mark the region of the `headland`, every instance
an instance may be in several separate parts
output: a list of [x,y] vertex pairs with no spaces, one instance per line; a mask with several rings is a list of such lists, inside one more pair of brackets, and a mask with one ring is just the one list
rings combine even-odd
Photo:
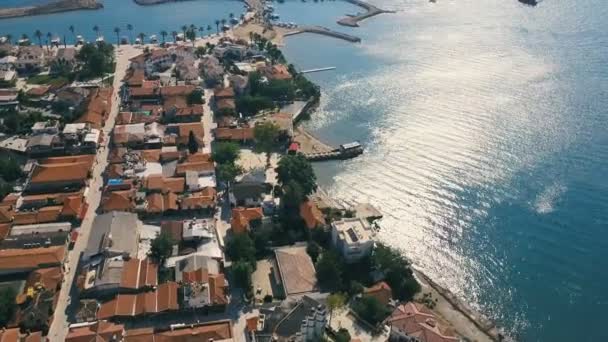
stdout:
[[103,5],[95,0],[61,0],[36,6],[18,7],[0,9],[0,19],[16,17],[39,15],[79,10],[94,10],[103,8]]

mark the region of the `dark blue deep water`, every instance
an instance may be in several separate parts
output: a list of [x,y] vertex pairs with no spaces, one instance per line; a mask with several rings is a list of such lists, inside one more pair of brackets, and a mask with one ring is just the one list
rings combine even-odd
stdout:
[[287,38],[286,56],[302,69],[336,65],[336,71],[310,75],[323,87],[323,100],[307,126],[318,136],[333,144],[358,140],[366,145],[366,153],[360,158],[344,162],[318,164],[316,168],[322,183],[331,193],[349,202],[369,201],[384,211],[381,239],[401,249],[424,272],[476,306],[521,341],[608,341],[608,138],[608,1],[545,0],[535,8],[521,5],[517,0],[439,0],[434,4],[424,0],[380,0],[373,3],[399,12],[368,19],[358,29],[342,28],[334,23],[342,14],[361,11],[356,7],[336,2],[288,2],[277,7],[281,20],[324,25],[360,36],[364,40],[360,45],[309,35]]

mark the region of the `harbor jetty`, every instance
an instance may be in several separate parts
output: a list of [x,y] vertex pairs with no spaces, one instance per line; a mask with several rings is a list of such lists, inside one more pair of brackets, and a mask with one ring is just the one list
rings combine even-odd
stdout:
[[366,12],[358,15],[349,15],[337,21],[338,24],[345,26],[354,27],[359,27],[358,22],[371,17],[377,15],[384,13],[396,13],[393,11],[389,11],[381,9],[371,4],[364,1],[358,0],[345,0],[348,2],[363,8],[367,11]]
[[358,37],[344,33],[338,32],[325,27],[319,26],[300,26],[293,30],[285,32],[282,36],[287,36],[299,34],[304,33],[314,33],[332,37],[344,40],[355,43],[361,42],[361,39]]
[[132,0],[137,4],[143,6],[154,5],[167,3],[174,2],[187,1],[191,1],[189,0]]
[[95,0],[61,0],[35,6],[15,7],[0,9],[0,19],[28,16],[50,14],[54,13],[81,10],[94,10],[103,8],[103,5]]
[[301,127],[297,127],[294,132],[293,141],[298,144],[300,152],[310,161],[344,160],[353,158],[363,153],[363,148],[360,143],[354,142],[343,144],[336,148],[328,145],[322,142],[311,134],[307,132]]

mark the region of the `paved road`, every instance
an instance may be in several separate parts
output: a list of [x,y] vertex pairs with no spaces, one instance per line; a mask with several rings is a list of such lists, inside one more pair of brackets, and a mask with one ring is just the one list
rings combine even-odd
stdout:
[[66,264],[67,272],[64,273],[64,281],[60,293],[57,306],[54,313],[54,318],[48,334],[50,341],[64,341],[67,334],[69,325],[68,318],[70,313],[77,307],[78,299],[78,294],[72,287],[74,278],[77,268],[79,257],[86,246],[94,218],[101,199],[101,193],[100,188],[103,184],[102,174],[106,167],[109,149],[106,145],[109,138],[108,138],[115,123],[115,119],[119,111],[120,100],[118,94],[123,82],[122,82],[129,64],[128,60],[142,51],[132,46],[125,46],[118,48],[116,56],[116,69],[113,86],[114,91],[111,111],[103,129],[104,135],[104,141],[103,146],[98,149],[94,166],[92,172],[87,199],[89,206],[85,217],[79,229],[79,236],[73,250],[69,252]]

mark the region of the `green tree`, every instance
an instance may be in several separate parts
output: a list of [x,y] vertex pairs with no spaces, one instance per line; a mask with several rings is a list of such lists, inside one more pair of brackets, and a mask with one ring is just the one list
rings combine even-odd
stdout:
[[23,172],[21,170],[19,163],[13,158],[7,155],[0,158],[0,177],[4,180],[10,182],[17,180],[23,176]]
[[340,262],[339,258],[334,252],[330,251],[325,251],[318,260],[316,264],[316,273],[318,281],[321,287],[325,289],[331,289],[329,290],[340,289],[342,286],[342,274]]
[[294,155],[286,155],[281,158],[276,169],[278,182],[284,185],[294,180],[301,188],[304,196],[308,196],[316,190],[316,177],[310,163],[303,154],[299,153]]
[[83,64],[79,73],[79,79],[87,79],[100,77],[107,73],[110,73],[114,71],[114,47],[110,44],[94,44],[86,43],[80,50],[77,55],[77,59]]
[[95,25],[93,28],[94,33],[95,31],[96,37],[99,37],[99,33],[100,29],[98,25]]
[[372,325],[376,325],[384,320],[390,313],[389,309],[381,303],[374,297],[370,296],[364,296],[359,300],[352,305],[353,311],[363,319]]
[[74,44],[78,43],[77,42],[75,34],[75,29],[74,25],[70,25],[69,27],[69,31],[70,31],[74,40]]
[[219,33],[219,26],[221,21],[216,19],[215,22],[217,33],[218,35]]
[[232,276],[236,287],[249,291],[252,286],[252,281],[251,276],[254,270],[251,265],[247,262],[240,261],[232,264]]
[[260,110],[272,108],[275,106],[271,98],[263,96],[255,96],[245,95],[237,98],[236,103],[237,110],[241,113],[246,116],[251,116],[257,114]]
[[243,169],[239,166],[233,163],[226,163],[222,164],[219,164],[217,168],[217,176],[220,181],[230,184],[234,182],[237,176],[243,173]]
[[166,259],[171,256],[174,242],[170,235],[166,232],[162,232],[156,236],[156,238],[152,240],[149,255],[152,259],[160,265],[163,265]]
[[129,24],[127,24],[126,27],[129,32],[129,39],[131,44],[133,43],[132,34],[133,29],[133,25]]
[[299,207],[302,202],[306,199],[306,195],[305,195],[301,185],[294,180],[290,180],[285,185],[284,183],[281,189],[282,191],[281,202],[283,207],[286,208],[293,209],[294,213]]
[[199,149],[199,144],[192,130],[189,132],[188,143],[188,149],[190,153],[191,154],[195,154]]
[[240,261],[249,263],[253,267],[255,268],[256,259],[255,256],[256,253],[254,243],[250,236],[244,233],[242,234],[234,234],[228,241],[226,245],[226,253],[233,262],[237,262]]
[[349,332],[348,330],[344,328],[340,328],[336,334],[334,338],[334,341],[337,342],[349,342],[351,341],[351,337]]
[[375,247],[372,259],[373,267],[384,274],[385,280],[391,288],[395,297],[404,301],[408,301],[412,299],[416,293],[420,291],[420,285],[414,277],[413,272],[407,259],[402,256],[399,252],[389,247],[379,243]]
[[307,245],[307,253],[311,258],[314,264],[315,263],[316,263],[321,252],[321,248],[320,247],[317,243],[313,241],[309,241]]
[[11,320],[15,312],[17,307],[16,302],[16,292],[12,287],[8,287],[0,290],[0,326],[6,327],[7,323]]
[[346,296],[343,294],[338,292],[338,293],[331,294],[331,295],[327,297],[327,307],[330,314],[329,323],[330,327],[331,326],[331,322],[333,315],[334,312],[339,311],[346,305]]
[[234,163],[239,159],[240,153],[240,148],[238,144],[233,142],[219,142],[214,148],[212,154],[212,159],[219,164]]
[[196,89],[190,93],[187,97],[187,103],[190,105],[198,104],[202,104],[203,102],[203,98],[204,94],[202,90],[198,89]]
[[259,152],[266,153],[267,162],[267,166],[271,165],[270,164],[270,155],[272,151],[279,133],[279,128],[274,123],[270,122],[263,122],[263,123],[255,125],[254,129],[255,149]]
[[168,35],[167,31],[163,30],[160,32],[162,39],[162,45],[166,44],[165,43],[166,36]]
[[121,45],[120,44],[120,39],[119,35],[120,33],[120,29],[119,27],[115,27],[114,30],[113,30],[116,35],[117,39],[117,46]]
[[42,33],[40,30],[36,30],[34,34],[34,36],[36,36],[39,42],[39,46],[42,47],[42,43],[41,39],[43,34]]

